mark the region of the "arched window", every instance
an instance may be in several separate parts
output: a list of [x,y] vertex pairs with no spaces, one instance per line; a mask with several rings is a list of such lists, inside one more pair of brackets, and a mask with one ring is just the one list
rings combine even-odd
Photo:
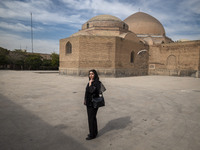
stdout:
[[66,47],[66,54],[68,54],[72,53],[72,46],[70,42],[67,42]]
[[89,23],[87,23],[87,28],[89,28]]
[[130,61],[132,63],[134,63],[134,58],[135,52],[133,51],[131,52]]
[[123,29],[125,29],[125,24],[123,24]]

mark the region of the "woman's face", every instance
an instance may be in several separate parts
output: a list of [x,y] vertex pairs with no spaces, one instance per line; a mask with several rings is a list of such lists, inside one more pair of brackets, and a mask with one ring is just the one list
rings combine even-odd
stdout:
[[95,76],[93,72],[91,72],[93,71],[89,72],[89,76],[90,80],[94,80],[94,76]]

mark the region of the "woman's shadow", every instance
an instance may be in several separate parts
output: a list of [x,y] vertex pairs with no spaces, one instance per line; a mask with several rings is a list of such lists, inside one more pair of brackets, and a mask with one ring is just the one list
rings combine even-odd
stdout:
[[123,117],[112,120],[107,123],[103,128],[99,130],[99,136],[103,135],[103,134],[112,130],[117,130],[122,129],[128,126],[128,124],[132,123],[131,119],[130,121],[131,117],[129,116],[125,116],[127,117]]

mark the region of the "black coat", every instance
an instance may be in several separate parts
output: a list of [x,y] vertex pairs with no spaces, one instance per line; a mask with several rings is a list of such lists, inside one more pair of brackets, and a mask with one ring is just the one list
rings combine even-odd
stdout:
[[87,83],[85,94],[85,98],[86,106],[92,107],[93,106],[92,103],[92,98],[95,97],[99,97],[100,90],[101,84],[101,83],[98,79],[97,81],[93,81],[90,87],[88,82],[88,85]]

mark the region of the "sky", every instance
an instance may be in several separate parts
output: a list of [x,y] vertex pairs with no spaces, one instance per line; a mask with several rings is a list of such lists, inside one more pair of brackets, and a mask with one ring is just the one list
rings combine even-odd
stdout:
[[0,47],[2,47],[10,50],[19,49],[25,49],[29,52],[32,52],[31,35],[31,12],[32,14],[33,44],[33,52],[38,53],[46,53],[50,54],[54,52],[58,54],[59,52],[59,40],[68,37],[74,33],[78,32],[83,24],[93,17],[99,15],[106,14],[115,16],[121,19],[122,21],[131,15],[139,11],[144,12],[158,19],[165,28],[166,35],[174,41],[182,39],[195,40],[200,40],[200,0],[0,0]]

